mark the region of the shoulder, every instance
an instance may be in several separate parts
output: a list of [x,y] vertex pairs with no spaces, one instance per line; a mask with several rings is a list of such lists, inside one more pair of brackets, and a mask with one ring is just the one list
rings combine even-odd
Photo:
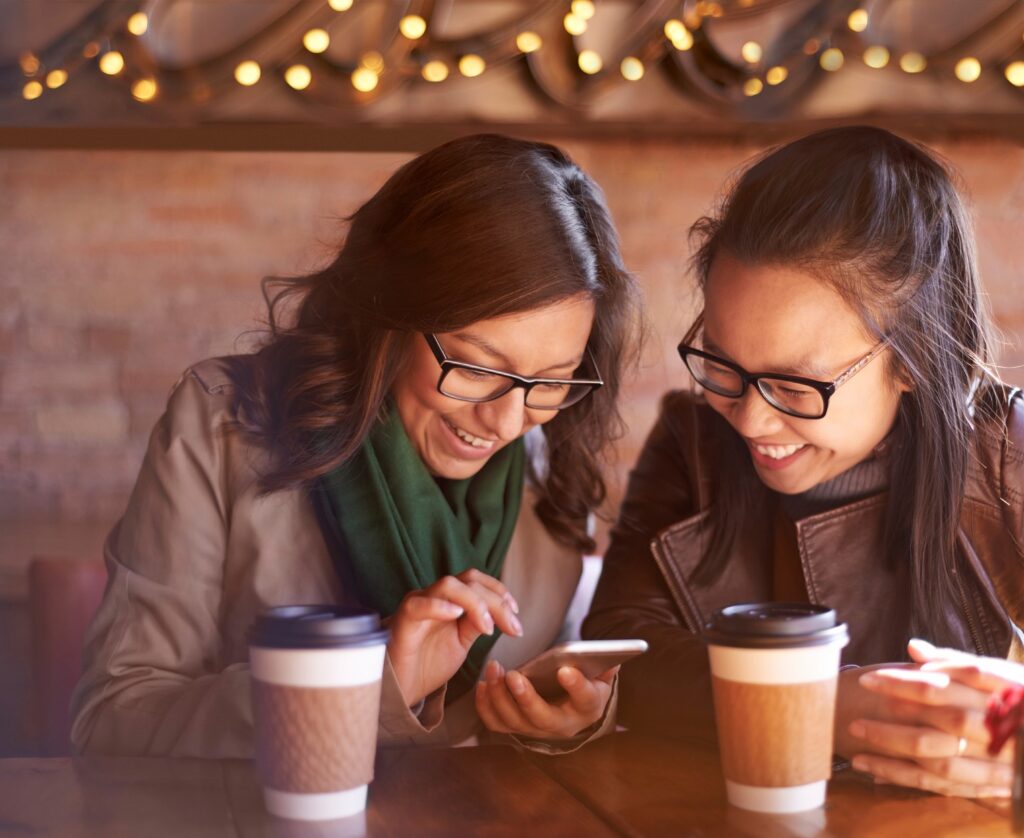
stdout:
[[235,371],[247,364],[247,356],[223,356],[202,361],[187,368],[171,389],[165,413],[156,429],[168,440],[181,437],[199,441],[200,437],[210,441],[237,424],[237,392]]

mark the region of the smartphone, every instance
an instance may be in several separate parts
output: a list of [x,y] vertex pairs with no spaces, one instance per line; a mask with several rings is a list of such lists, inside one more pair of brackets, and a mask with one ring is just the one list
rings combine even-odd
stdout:
[[584,640],[567,642],[554,646],[517,668],[522,675],[528,677],[540,696],[548,700],[555,699],[565,695],[565,691],[559,683],[555,674],[561,666],[573,666],[589,679],[593,679],[610,668],[646,651],[648,647],[646,641],[638,639],[614,639],[610,640]]

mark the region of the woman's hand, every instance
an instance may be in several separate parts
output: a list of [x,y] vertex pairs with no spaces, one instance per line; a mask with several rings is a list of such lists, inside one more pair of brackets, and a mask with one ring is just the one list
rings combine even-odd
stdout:
[[408,593],[389,623],[391,635],[388,645],[388,656],[407,704],[411,707],[446,683],[461,667],[472,644],[482,634],[491,635],[496,627],[513,636],[522,636],[523,629],[516,615],[519,609],[515,600],[502,582],[472,568],[456,576],[446,576],[427,588]]
[[1024,668],[1002,661],[946,650],[938,650],[921,640],[912,640],[908,650],[919,666],[912,668],[878,668],[858,676],[858,687],[875,698],[873,708],[861,701],[861,708],[869,711],[847,723],[845,746],[853,757],[853,767],[871,774],[878,780],[954,796],[977,797],[1008,797],[1012,780],[1009,748],[995,758],[987,754],[988,733],[983,723],[989,695],[1009,683],[1005,674],[1017,668],[1019,677],[1024,677]]
[[506,672],[497,661],[490,661],[485,669],[484,678],[476,686],[476,709],[486,727],[495,732],[515,734],[537,739],[568,739],[601,719],[612,692],[612,685],[619,666],[613,667],[592,680],[588,679],[575,667],[563,666],[557,672],[558,681],[566,692],[566,696],[550,703],[539,696],[528,678],[514,670]]

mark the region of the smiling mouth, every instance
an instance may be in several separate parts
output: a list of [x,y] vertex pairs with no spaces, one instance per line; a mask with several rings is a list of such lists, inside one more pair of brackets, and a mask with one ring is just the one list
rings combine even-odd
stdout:
[[791,456],[806,446],[806,444],[776,445],[762,445],[751,443],[753,448],[760,454],[775,460],[780,460]]
[[451,423],[447,419],[443,419],[446,425],[462,440],[473,447],[483,450],[489,450],[495,445],[495,440],[486,440],[475,436]]

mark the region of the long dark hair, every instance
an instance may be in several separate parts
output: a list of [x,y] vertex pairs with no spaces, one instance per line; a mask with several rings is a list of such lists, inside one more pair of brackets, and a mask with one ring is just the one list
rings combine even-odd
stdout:
[[605,385],[579,404],[562,411],[542,428],[548,445],[546,469],[532,474],[541,494],[535,511],[551,534],[562,542],[587,552],[595,549],[586,522],[607,496],[599,459],[623,426],[616,405],[625,366],[636,355],[633,334],[639,300],[635,281],[623,266],[615,231],[600,188],[556,146],[495,135],[478,135],[451,141],[410,161],[395,172],[381,189],[352,215],[344,243],[332,264],[309,276],[265,280],[264,292],[269,308],[270,340],[254,355],[231,364],[244,429],[274,454],[274,468],[261,478],[264,492],[311,483],[354,455],[374,425],[417,333],[453,332],[481,320],[538,308],[584,293],[595,302],[595,318],[588,345]]
[[[794,266],[830,283],[860,315],[868,331],[890,341],[890,372],[912,386],[900,399],[896,424],[900,443],[893,452],[884,533],[885,551],[892,568],[908,565],[913,601],[910,629],[943,640],[945,618],[956,599],[957,535],[971,449],[972,424],[983,419],[981,393],[992,383],[989,322],[980,291],[973,232],[950,169],[925,149],[881,129],[860,126],[822,130],[766,154],[743,172],[716,213],[697,221],[690,230],[698,245],[693,262],[702,289],[716,256],[724,251],[745,263]],[[738,531],[763,511],[764,488],[754,473],[745,446],[720,430],[722,465],[707,550],[697,571],[704,579],[719,574]]]

